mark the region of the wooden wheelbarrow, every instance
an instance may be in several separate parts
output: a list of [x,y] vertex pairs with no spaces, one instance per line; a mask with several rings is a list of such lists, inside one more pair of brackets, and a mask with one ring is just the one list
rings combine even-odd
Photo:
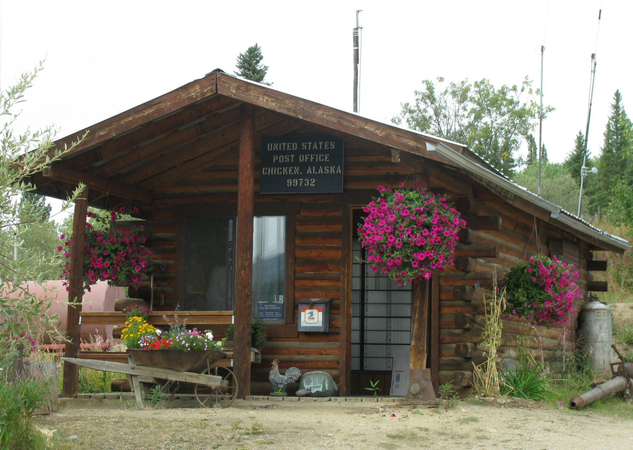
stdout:
[[[174,350],[147,351],[143,350],[128,350],[129,358],[129,364],[117,362],[66,357],[62,358],[65,362],[92,369],[123,374],[128,376],[135,395],[136,402],[138,407],[144,407],[144,397],[147,389],[142,385],[149,383],[161,385],[161,390],[166,391],[176,382],[194,384],[194,397],[204,407],[226,407],[232,404],[238,393],[237,380],[234,374],[229,368],[216,365],[215,362],[225,357],[224,353],[213,350],[202,352],[197,351],[185,352]],[[167,380],[166,383],[159,380]]]

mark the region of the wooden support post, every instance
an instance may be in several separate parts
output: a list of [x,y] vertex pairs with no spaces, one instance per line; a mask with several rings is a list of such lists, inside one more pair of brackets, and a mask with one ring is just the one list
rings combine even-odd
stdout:
[[436,271],[433,275],[431,283],[431,328],[431,377],[433,386],[436,396],[439,394],[439,364],[440,342],[440,292],[441,288],[440,283],[440,276]]
[[250,393],[251,361],[250,332],[252,317],[252,265],[253,243],[254,189],[254,173],[255,121],[254,106],[243,103],[240,118],[239,164],[238,167],[238,199],[236,267],[235,329],[234,370],[237,379],[238,391],[241,398],[245,399]]
[[411,354],[410,369],[425,369],[427,365],[427,358],[429,347],[427,344],[429,335],[428,331],[429,311],[429,281],[423,280],[414,285],[414,294],[412,315],[411,336]]
[[[67,317],[67,335],[68,341],[65,347],[65,356],[76,358],[79,350],[80,328],[80,313],[82,308],[83,284],[83,269],[86,221],[88,202],[88,189],[85,189],[75,204],[73,223],[73,231],[70,262],[70,272]],[[63,384],[62,395],[66,398],[76,397],[78,390],[78,365],[65,363],[63,373]]]
[[342,218],[342,244],[341,303],[340,361],[340,371],[339,390],[341,396],[350,396],[351,371],[351,355],[352,311],[352,262],[353,216],[351,207],[343,207]]

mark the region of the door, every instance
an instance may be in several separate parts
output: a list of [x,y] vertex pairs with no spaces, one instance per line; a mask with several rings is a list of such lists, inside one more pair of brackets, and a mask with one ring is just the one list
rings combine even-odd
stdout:
[[[400,286],[383,274],[374,273],[367,264],[360,263],[365,257],[363,249],[355,235],[352,245],[352,302],[351,365],[352,371],[351,394],[367,395],[373,383],[379,380],[380,395],[388,395],[391,383],[391,375],[395,354],[410,354],[413,292],[412,285]],[[354,214],[354,224],[360,221],[360,210]]]

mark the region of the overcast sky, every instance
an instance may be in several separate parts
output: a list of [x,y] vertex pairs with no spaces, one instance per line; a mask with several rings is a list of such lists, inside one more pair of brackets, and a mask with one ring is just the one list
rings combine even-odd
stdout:
[[[233,73],[237,55],[256,42],[262,47],[273,88],[351,112],[352,106],[352,32],[357,8],[363,10],[360,17],[362,29],[361,115],[387,122],[400,111],[401,102],[411,101],[422,80],[443,76],[450,81],[489,79],[496,85],[520,83],[526,75],[539,87],[541,46],[545,45],[544,103],[557,108],[544,123],[543,140],[553,161],[561,161],[573,147],[575,135],[586,127],[592,52],[597,54],[597,72],[588,149],[596,156],[599,152],[614,90],[622,91],[625,107],[633,108],[633,87],[631,48],[633,41],[633,2],[628,0],[432,1],[250,1],[230,2],[208,1],[62,1],[1,0],[0,83],[3,89],[12,84],[20,73],[31,69],[43,58],[46,65],[23,106],[22,122],[36,129],[53,123],[59,129],[58,138],[73,133],[205,75],[216,67]],[[598,28],[598,12],[602,8],[602,19]]]

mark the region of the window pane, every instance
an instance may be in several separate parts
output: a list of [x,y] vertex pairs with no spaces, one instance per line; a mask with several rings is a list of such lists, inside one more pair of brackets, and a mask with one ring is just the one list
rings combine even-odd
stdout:
[[192,311],[229,311],[234,309],[235,277],[235,219],[231,217],[194,217],[185,219],[185,237],[183,295],[182,309]]
[[285,216],[264,216],[262,217],[255,217],[253,239],[253,317],[258,317],[270,322],[283,323],[285,318],[284,310],[285,290],[285,279],[286,275],[285,268],[286,259],[285,244]]

